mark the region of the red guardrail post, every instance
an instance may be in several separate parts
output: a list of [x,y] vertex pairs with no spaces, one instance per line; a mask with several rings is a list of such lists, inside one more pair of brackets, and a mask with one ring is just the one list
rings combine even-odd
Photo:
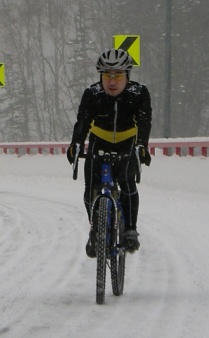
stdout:
[[168,156],[168,149],[169,148],[165,147],[163,149],[163,155]]
[[151,155],[155,155],[155,148],[153,147],[150,148],[150,153]]
[[190,156],[194,156],[194,147],[189,147],[188,149],[188,153]]
[[202,156],[208,157],[207,156],[207,147],[202,147],[202,152],[201,150]]
[[176,147],[176,152],[175,150],[176,154],[176,155],[181,156],[181,148],[180,147]]

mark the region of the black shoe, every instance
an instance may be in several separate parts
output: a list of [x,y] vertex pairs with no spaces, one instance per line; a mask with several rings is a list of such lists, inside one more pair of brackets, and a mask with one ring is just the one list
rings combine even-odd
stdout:
[[91,239],[90,236],[86,245],[86,252],[87,256],[91,258],[95,258],[96,256],[95,248],[94,247],[91,242]]
[[136,230],[126,230],[124,233],[124,241],[126,250],[130,253],[134,253],[135,251],[139,249],[140,245],[138,238],[139,235]]

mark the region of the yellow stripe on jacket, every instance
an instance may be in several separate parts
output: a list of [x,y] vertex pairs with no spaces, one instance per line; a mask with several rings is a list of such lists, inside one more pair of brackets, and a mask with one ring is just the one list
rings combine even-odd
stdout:
[[130,129],[123,131],[120,132],[116,131],[108,131],[99,127],[94,125],[94,122],[92,122],[90,132],[102,139],[108,142],[113,143],[118,143],[125,140],[137,135],[137,128],[136,126]]

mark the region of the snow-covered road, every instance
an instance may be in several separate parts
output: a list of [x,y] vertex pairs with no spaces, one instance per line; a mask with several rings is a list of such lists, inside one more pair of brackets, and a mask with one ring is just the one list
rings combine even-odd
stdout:
[[209,252],[208,248],[209,228],[208,224],[209,214],[209,158],[191,157],[183,158],[158,156],[153,157],[151,168],[143,167],[142,182],[139,187],[140,197],[140,214],[138,224],[141,246],[140,251],[127,257],[126,277],[123,297],[116,297],[112,295],[109,273],[107,279],[106,304],[102,306],[95,303],[95,260],[85,256],[85,245],[89,230],[87,219],[83,203],[83,186],[82,163],[78,181],[72,181],[72,171],[64,155],[41,155],[17,157],[13,155],[0,155],[0,166],[0,338],[90,338],[94,337],[125,338],[204,338],[208,337],[209,323]]

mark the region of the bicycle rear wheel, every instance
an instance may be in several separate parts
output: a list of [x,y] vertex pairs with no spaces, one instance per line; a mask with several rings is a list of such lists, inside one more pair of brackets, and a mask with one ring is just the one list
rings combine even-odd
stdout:
[[121,212],[119,212],[116,236],[116,241],[117,253],[114,254],[110,259],[110,267],[111,275],[112,289],[113,293],[115,296],[119,296],[123,294],[124,286],[125,275],[125,271],[126,253],[122,245],[123,241],[124,223],[123,221]]
[[110,200],[107,198],[103,197],[99,199],[98,218],[98,222],[97,243],[96,249],[97,255],[97,263],[96,284],[96,300],[97,304],[103,304],[105,301],[105,295],[106,273],[106,233],[107,225],[110,220],[109,219],[109,204]]

